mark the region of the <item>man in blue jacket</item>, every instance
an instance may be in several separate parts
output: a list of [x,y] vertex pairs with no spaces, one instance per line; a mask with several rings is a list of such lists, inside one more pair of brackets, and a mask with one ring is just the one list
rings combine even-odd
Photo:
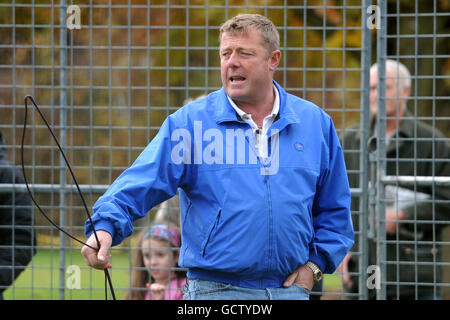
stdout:
[[[273,73],[280,63],[279,34],[271,21],[261,15],[245,14],[229,19],[220,29],[221,76],[223,88],[185,106],[167,118],[156,136],[131,166],[121,174],[94,206],[93,222],[100,240],[100,248],[98,252],[84,246],[82,253],[88,265],[100,269],[111,267],[107,250],[132,234],[132,222],[148,213],[150,209],[179,192],[182,229],[182,246],[180,252],[179,265],[188,269],[188,284],[185,288],[185,299],[307,299],[315,281],[319,281],[324,273],[333,273],[353,244],[353,229],[350,212],[350,191],[342,151],[331,118],[314,104],[287,93],[273,79]],[[88,245],[97,246],[91,227],[87,222]]]

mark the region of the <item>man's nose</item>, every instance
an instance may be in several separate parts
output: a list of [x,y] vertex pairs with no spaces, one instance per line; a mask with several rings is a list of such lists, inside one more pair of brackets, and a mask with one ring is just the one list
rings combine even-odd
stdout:
[[240,66],[240,63],[238,54],[236,52],[232,52],[227,62],[228,63],[228,67],[236,67]]
[[377,96],[377,87],[371,87],[370,90],[370,95],[373,96]]

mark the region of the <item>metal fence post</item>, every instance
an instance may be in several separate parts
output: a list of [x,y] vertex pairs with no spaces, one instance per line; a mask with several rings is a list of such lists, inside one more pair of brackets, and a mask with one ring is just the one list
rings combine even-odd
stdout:
[[368,300],[368,289],[366,283],[368,274],[364,271],[367,270],[369,258],[368,253],[368,233],[369,229],[368,222],[368,178],[368,144],[370,125],[369,102],[370,86],[370,78],[371,50],[371,30],[365,25],[368,18],[367,8],[371,5],[371,0],[364,0],[362,10],[362,46],[361,50],[362,54],[361,65],[362,72],[361,83],[361,104],[362,108],[361,117],[361,137],[360,146],[361,150],[360,165],[361,170],[360,181],[360,185],[362,193],[360,201],[360,214],[359,218],[360,230],[360,247],[361,257],[359,260],[359,270],[361,270],[361,274],[359,278],[359,287],[360,299]]
[[[63,150],[65,150],[66,144],[66,129],[67,117],[66,110],[67,100],[66,83],[67,51],[66,53],[67,45],[66,12],[66,1],[62,0],[60,4],[60,108],[60,143]],[[66,225],[66,205],[65,201],[66,171],[64,159],[62,155],[60,155],[59,161],[60,165],[59,176],[60,183],[59,198],[59,212],[60,225],[63,229]],[[66,239],[64,234],[60,231],[59,236],[59,261],[60,265],[59,270],[59,278],[60,282],[59,287],[59,300],[65,300],[65,255]]]
[[376,200],[376,212],[377,220],[376,224],[377,240],[377,264],[380,268],[380,278],[381,288],[377,292],[377,299],[386,299],[386,250],[385,219],[385,204],[383,199],[385,198],[384,184],[382,180],[386,173],[386,112],[385,105],[386,99],[385,95],[386,71],[385,69],[387,45],[386,47],[387,21],[387,4],[385,0],[380,0],[378,3],[380,10],[380,28],[377,33],[377,45],[378,85],[377,104],[378,108],[377,115],[377,171],[376,175],[377,179],[376,184],[377,191]]

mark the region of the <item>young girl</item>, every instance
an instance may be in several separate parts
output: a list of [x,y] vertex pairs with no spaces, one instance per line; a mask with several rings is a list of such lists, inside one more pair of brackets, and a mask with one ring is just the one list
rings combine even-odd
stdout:
[[186,271],[173,270],[178,267],[177,261],[181,244],[181,237],[180,233],[177,229],[164,224],[159,224],[142,231],[138,240],[139,250],[136,255],[132,272],[132,287],[128,296],[129,299],[142,300],[183,300],[183,295],[182,288],[186,282]]

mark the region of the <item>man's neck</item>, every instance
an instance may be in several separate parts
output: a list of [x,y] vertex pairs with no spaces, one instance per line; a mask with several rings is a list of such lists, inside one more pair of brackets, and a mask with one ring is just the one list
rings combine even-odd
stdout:
[[239,101],[233,100],[240,109],[246,113],[251,114],[253,121],[259,126],[257,127],[262,127],[264,118],[269,115],[272,111],[274,106],[275,98],[275,91],[274,93],[275,88],[273,86],[273,90],[271,91],[271,95],[267,95],[267,97],[259,102],[255,103],[247,103],[244,101]]
[[393,117],[394,118],[387,119],[386,124],[386,136],[389,137],[393,135],[397,130],[400,127],[403,115],[404,115],[404,109],[405,108],[401,107],[398,112],[397,116]]

